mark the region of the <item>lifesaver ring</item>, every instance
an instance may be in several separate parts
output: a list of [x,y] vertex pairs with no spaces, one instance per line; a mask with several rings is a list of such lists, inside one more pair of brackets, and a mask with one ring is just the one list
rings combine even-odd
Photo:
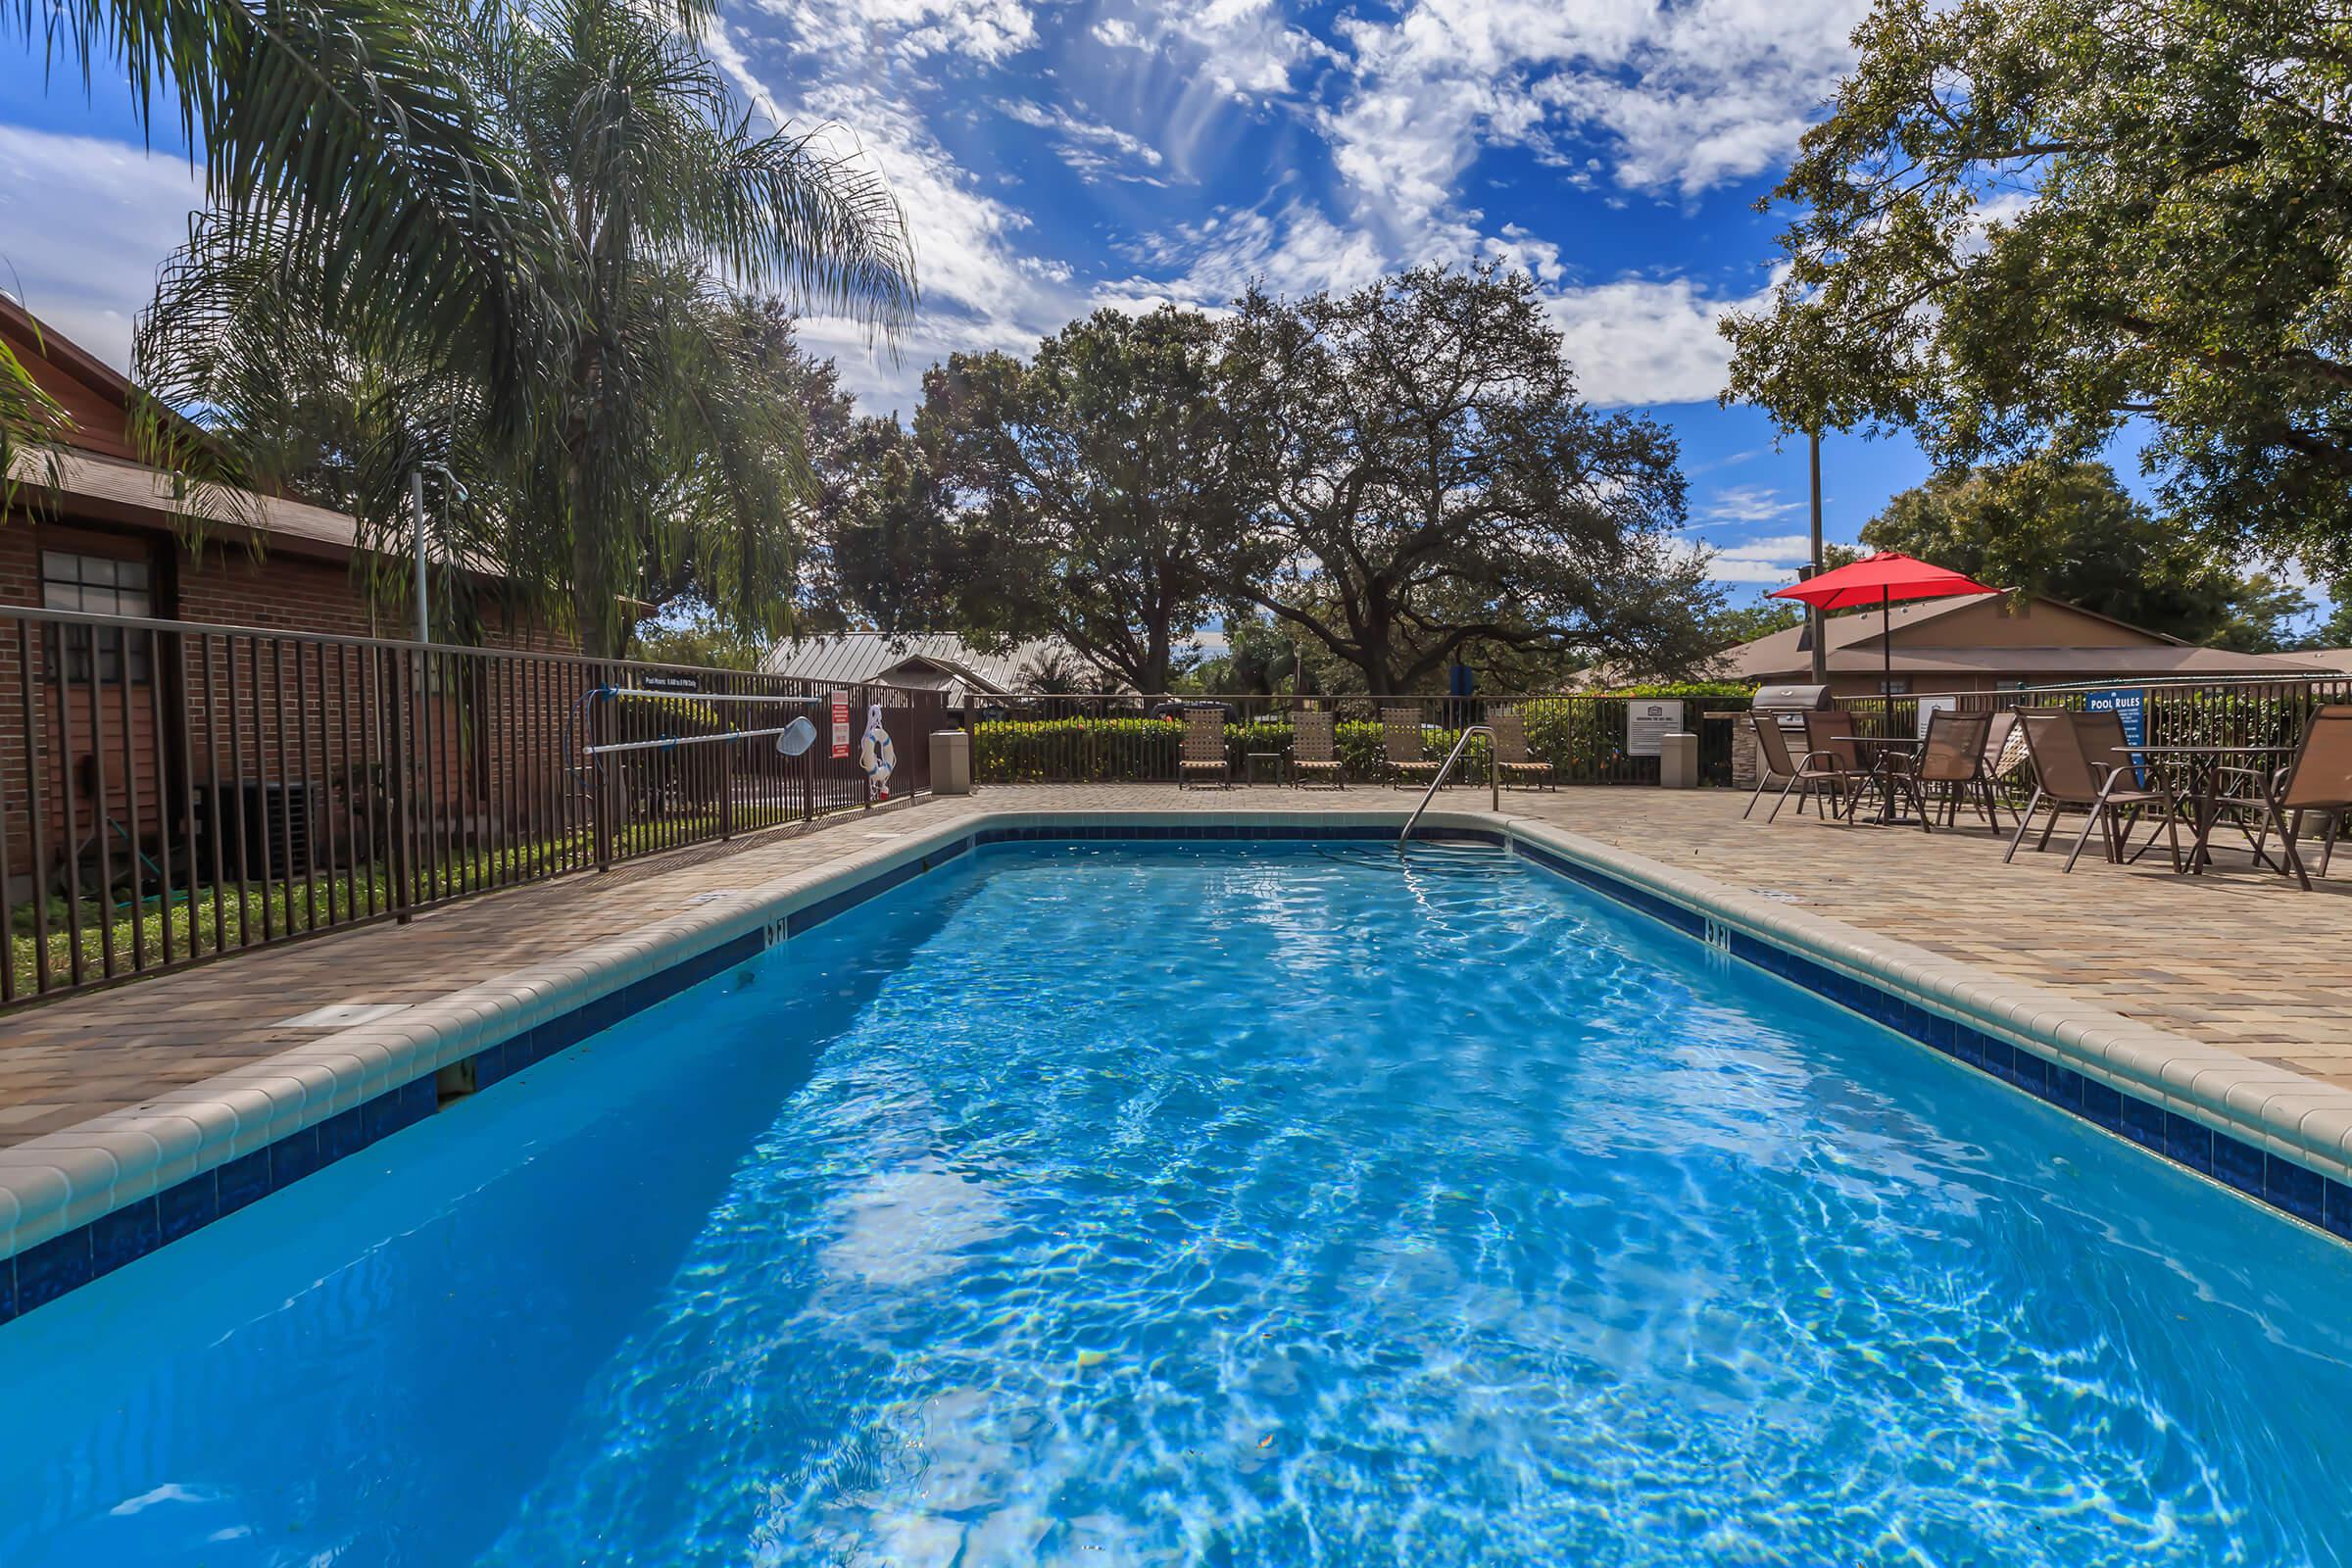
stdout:
[[876,801],[889,798],[888,781],[895,770],[895,751],[891,737],[883,726],[881,705],[869,706],[868,723],[862,739],[859,754],[859,764],[869,777],[869,796]]

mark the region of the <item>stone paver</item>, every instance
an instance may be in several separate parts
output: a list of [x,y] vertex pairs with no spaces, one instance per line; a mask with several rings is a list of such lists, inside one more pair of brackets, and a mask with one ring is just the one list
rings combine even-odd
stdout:
[[[2352,865],[2311,895],[2232,855],[2210,876],[2176,878],[2157,856],[2121,869],[2092,858],[2065,877],[2056,852],[2002,865],[1999,846],[1984,828],[1923,836],[1916,828],[1829,825],[1785,811],[1777,823],[1740,820],[1741,798],[1730,793],[1590,788],[1504,796],[1504,814],[1527,816],[1742,890],[1764,894],[2014,979],[2049,986],[2138,1020],[2344,1088],[2352,1079]],[[903,832],[1010,811],[1152,809],[1301,811],[1404,809],[1412,797],[1402,791],[1179,791],[1167,786],[992,787],[965,801],[927,801],[810,832],[491,896],[421,917],[407,927],[379,925],[49,1004],[0,1019],[0,1147],[58,1131],[318,1037],[273,1025],[321,1004],[355,1000],[426,1003],[680,912],[697,894],[758,885],[869,854]],[[1484,789],[1446,793],[1449,810],[1484,808]]]
[[709,849],[486,896],[421,915],[407,926],[379,923],[34,1006],[0,1018],[0,1147],[29,1140],[318,1038],[318,1031],[276,1029],[275,1023],[338,1002],[423,1004],[687,909],[697,894],[748,887],[867,852],[919,821],[926,826],[970,807],[958,802],[912,802],[808,832],[763,837],[714,855]]
[[1504,807],[1743,890],[1792,896],[1807,908],[2016,978],[2079,995],[2128,1017],[2352,1088],[2352,861],[2305,894],[2290,879],[2253,868],[2247,855],[2224,848],[2211,873],[2177,877],[2161,851],[2121,868],[2087,854],[2072,874],[2062,874],[2061,839],[2039,856],[2028,845],[2011,864],[2000,859],[2004,846],[1984,827],[1924,835],[1912,827],[1838,826],[1783,811],[1778,821],[1740,820],[1738,804],[1715,792],[1581,790]]

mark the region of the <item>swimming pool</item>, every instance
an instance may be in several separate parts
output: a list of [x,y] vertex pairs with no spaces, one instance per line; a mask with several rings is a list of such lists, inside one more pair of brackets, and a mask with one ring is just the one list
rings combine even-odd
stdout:
[[0,1563],[280,1564],[1749,1563],[2343,1563],[2352,1559],[2337,1472],[2352,1404],[2352,1254],[1994,1082],[1513,858],[1462,851],[1407,873],[1367,846],[1003,845],[966,856],[0,1330]]

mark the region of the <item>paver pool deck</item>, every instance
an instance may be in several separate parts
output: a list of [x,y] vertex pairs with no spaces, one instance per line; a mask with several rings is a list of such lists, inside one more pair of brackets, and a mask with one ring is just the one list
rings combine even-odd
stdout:
[[[2067,996],[2285,1072],[2352,1090],[2352,864],[2309,894],[2229,851],[2207,876],[2176,877],[2160,853],[2123,868],[2089,858],[2065,876],[2058,848],[2002,864],[2002,844],[1982,826],[1923,835],[1915,826],[1839,826],[1784,811],[1776,823],[1740,819],[1743,796],[1727,791],[1584,788],[1503,795],[1501,816],[1539,821],[1669,867]],[[1170,786],[993,786],[967,798],[926,800],[787,836],[770,836],[455,904],[405,925],[373,925],[0,1016],[0,1148],[63,1130],[320,1038],[278,1022],[325,1004],[352,1002],[428,1004],[694,908],[699,896],[819,876],[888,854],[908,836],[1012,814],[1139,810],[1298,813],[1409,809],[1410,793],[1377,788],[1304,792],[1271,787],[1180,791]],[[1485,788],[1447,790],[1443,805],[1455,818],[1487,814]]]

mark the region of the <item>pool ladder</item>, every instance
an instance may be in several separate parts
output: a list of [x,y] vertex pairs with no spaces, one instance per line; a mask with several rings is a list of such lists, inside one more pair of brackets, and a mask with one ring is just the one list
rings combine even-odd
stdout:
[[1473,737],[1482,734],[1488,737],[1490,745],[1490,779],[1491,808],[1499,811],[1499,764],[1495,755],[1495,733],[1492,726],[1480,724],[1465,727],[1398,836],[1397,847],[1401,854],[1409,840],[1413,829],[1458,760],[1462,757]]

